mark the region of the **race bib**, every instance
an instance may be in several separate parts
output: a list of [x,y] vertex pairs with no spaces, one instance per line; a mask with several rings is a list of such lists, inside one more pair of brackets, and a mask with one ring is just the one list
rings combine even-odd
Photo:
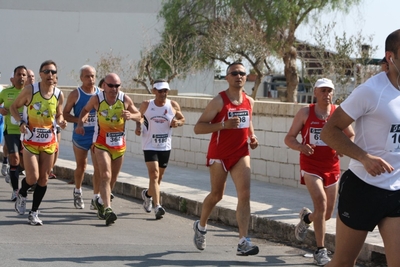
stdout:
[[[13,125],[18,125],[19,127],[19,121],[16,121],[13,116],[10,116],[11,120],[10,120]],[[20,119],[22,119],[23,115],[23,113],[19,113]]]
[[52,141],[53,135],[52,129],[46,128],[33,128],[32,133],[30,140],[31,141],[39,143],[48,143]]
[[156,148],[161,148],[166,147],[168,136],[168,134],[153,134],[152,137],[152,146]]
[[123,145],[124,132],[116,132],[114,133],[107,133],[106,136],[106,144],[111,147],[119,147]]
[[230,119],[234,117],[239,117],[240,121],[238,128],[249,128],[250,124],[250,115],[248,110],[237,110],[233,111],[228,111],[228,119]]
[[400,124],[392,124],[390,128],[386,142],[385,151],[391,152],[400,153]]
[[327,146],[320,138],[320,134],[322,130],[321,128],[310,128],[309,138],[310,144],[318,146]]
[[94,127],[97,123],[97,118],[96,114],[89,114],[89,115],[86,122],[84,123],[84,127]]

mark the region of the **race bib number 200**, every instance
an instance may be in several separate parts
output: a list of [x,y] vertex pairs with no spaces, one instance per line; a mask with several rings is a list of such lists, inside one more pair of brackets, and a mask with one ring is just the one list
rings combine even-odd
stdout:
[[31,140],[38,143],[48,143],[52,141],[53,135],[52,129],[46,128],[34,128],[32,131],[32,136]]

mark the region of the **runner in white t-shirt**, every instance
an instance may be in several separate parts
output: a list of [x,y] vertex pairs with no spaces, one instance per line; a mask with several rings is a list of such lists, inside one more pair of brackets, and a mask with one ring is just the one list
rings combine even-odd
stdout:
[[[389,71],[379,73],[355,89],[334,113],[321,132],[321,138],[327,145],[351,158],[349,169],[342,175],[339,187],[339,197],[337,218],[335,254],[332,260],[327,266],[336,266],[341,267],[354,266],[368,233],[378,226],[385,248],[385,252],[388,266],[400,266],[400,132],[400,29],[388,35],[386,42],[386,58],[389,63]],[[355,121],[355,134],[354,143],[347,138],[342,131]]]

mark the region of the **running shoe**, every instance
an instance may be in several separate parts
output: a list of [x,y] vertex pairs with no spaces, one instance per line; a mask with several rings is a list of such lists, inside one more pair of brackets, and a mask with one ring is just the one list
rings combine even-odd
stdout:
[[36,226],[36,225],[40,226],[43,225],[42,219],[41,221],[38,216],[39,212],[40,211],[33,212],[35,211],[31,211],[29,212],[28,221],[30,225],[32,225]]
[[326,248],[322,248],[324,249],[320,249],[314,253],[314,264],[318,265],[319,266],[323,266],[329,263],[331,260],[328,255],[328,252]]
[[206,247],[206,235],[207,231],[200,231],[198,228],[199,220],[198,220],[193,223],[194,236],[194,243],[197,249],[202,250],[204,250]]
[[256,255],[259,253],[259,249],[258,246],[252,244],[252,243],[250,240],[250,238],[246,238],[241,244],[238,244],[237,251],[237,255],[244,256],[252,255]]
[[3,163],[2,166],[1,171],[1,173],[4,177],[7,173],[8,165],[7,163]]
[[165,213],[165,209],[160,205],[156,207],[155,212],[155,216],[157,220],[163,218],[163,216]]
[[97,211],[97,217],[102,220],[106,219],[105,218],[104,213],[104,205],[103,205],[99,203],[99,198],[96,198],[95,202],[94,200],[94,205]]
[[6,183],[10,183],[11,179],[10,180],[10,176],[7,172],[5,176],[5,181]]
[[295,235],[296,239],[300,241],[304,241],[305,237],[306,237],[307,231],[310,226],[310,225],[304,222],[304,217],[312,211],[305,207],[303,207],[301,211],[299,213],[300,222],[296,225],[295,230]]
[[76,209],[83,209],[84,207],[84,202],[82,197],[82,193],[77,192],[76,193],[74,189],[73,193],[74,201],[74,205]]
[[20,215],[24,215],[24,214],[26,210],[26,199],[28,198],[21,196],[17,190],[17,198],[15,204],[15,211]]
[[11,198],[11,202],[12,200],[13,202],[17,200],[17,191],[19,190],[13,190]]
[[108,226],[113,223],[117,220],[117,216],[110,207],[108,208],[106,208],[104,212],[104,216],[106,221],[106,225]]
[[150,213],[152,209],[152,197],[150,197],[150,198],[146,196],[147,191],[145,188],[142,192],[143,206],[144,210],[148,213]]
[[94,202],[96,201],[93,199],[92,198],[90,206],[90,210],[97,210],[97,209]]

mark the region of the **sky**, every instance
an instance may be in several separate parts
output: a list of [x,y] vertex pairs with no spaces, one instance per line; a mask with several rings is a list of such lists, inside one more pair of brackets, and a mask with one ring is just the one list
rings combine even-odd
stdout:
[[[345,30],[347,36],[354,35],[361,31],[364,36],[373,36],[372,46],[378,46],[378,48],[373,55],[374,58],[383,58],[385,53],[385,39],[390,33],[400,28],[400,0],[363,0],[359,5],[351,8],[349,13],[345,14],[336,12],[328,12],[321,15],[316,24],[326,24],[327,22],[334,21],[336,22],[335,31],[338,36],[342,36],[342,34]],[[302,40],[306,40],[310,38],[312,29],[317,25],[311,21],[309,25],[299,27],[296,37]]]

